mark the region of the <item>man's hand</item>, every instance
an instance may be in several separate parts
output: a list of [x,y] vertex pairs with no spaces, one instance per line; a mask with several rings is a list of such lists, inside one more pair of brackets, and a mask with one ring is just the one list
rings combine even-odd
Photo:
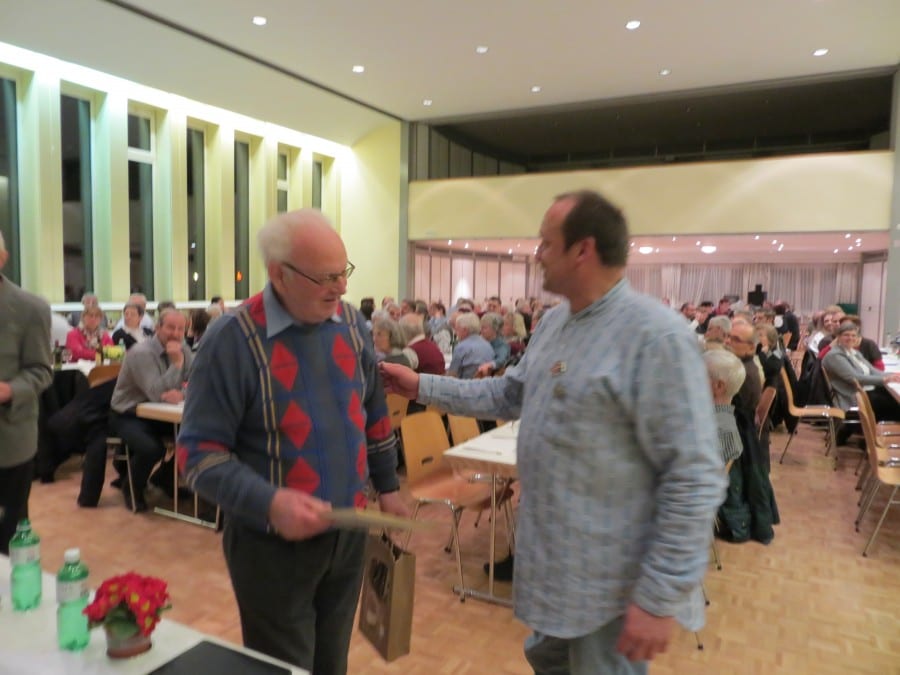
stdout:
[[4,382],[0,382],[0,404],[4,404],[12,400],[12,390],[11,386],[8,382],[2,381]]
[[658,654],[666,651],[670,640],[674,624],[674,617],[661,617],[650,614],[632,602],[626,609],[623,628],[616,645],[616,649],[631,661],[650,661]]
[[405,518],[409,518],[411,514],[407,506],[401,498],[399,491],[379,495],[379,504],[381,511],[390,514]]
[[382,362],[379,367],[384,383],[386,391],[396,393],[411,400],[415,400],[418,396],[419,382],[419,375],[414,371],[400,364]]
[[165,348],[170,364],[178,368],[182,368],[184,363],[184,355],[180,341],[170,341],[166,343]]
[[279,488],[276,492],[269,509],[269,521],[279,535],[288,540],[300,540],[307,539],[324,531],[331,525],[330,521],[320,517],[332,509],[330,504],[303,492],[289,488]]
[[492,362],[488,362],[480,365],[477,369],[476,373],[476,377],[486,377],[490,376],[494,369]]
[[171,389],[164,392],[160,395],[160,400],[165,403],[176,404],[181,402],[185,399],[181,391],[175,389]]

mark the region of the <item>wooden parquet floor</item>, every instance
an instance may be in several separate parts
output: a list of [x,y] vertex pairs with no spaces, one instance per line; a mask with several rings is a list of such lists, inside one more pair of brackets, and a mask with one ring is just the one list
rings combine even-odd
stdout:
[[[691,634],[679,631],[669,651],[654,662],[650,671],[659,675],[752,674],[782,673],[827,675],[842,673],[900,674],[900,508],[891,512],[868,559],[859,555],[887,496],[881,495],[857,534],[853,526],[858,495],[854,490],[856,457],[843,453],[837,472],[824,456],[820,432],[803,426],[783,466],[776,462],[787,436],[777,433],[772,435],[772,479],[782,518],[771,545],[718,543],[724,569],[718,570],[711,564],[705,581],[711,604],[702,638],[706,648],[699,652]],[[95,585],[108,575],[133,569],[167,578],[175,604],[168,617],[227,640],[241,642],[235,603],[221,552],[220,534],[151,514],[133,515],[123,507],[121,493],[106,487],[99,509],[78,509],[75,504],[80,476],[77,459],[61,469],[56,484],[34,484],[31,501],[32,519],[43,541],[43,568],[52,572],[60,565],[65,547],[80,546]],[[418,557],[412,654],[386,665],[360,634],[354,633],[350,655],[350,673],[365,675],[400,673],[416,675],[530,674],[521,652],[527,631],[506,608],[472,600],[461,604],[451,590],[456,578],[454,558],[442,551],[449,529],[415,534],[411,547]],[[463,553],[467,582],[485,583],[481,567],[488,553],[488,522],[474,530],[470,513],[463,520]],[[447,514],[435,508],[429,516],[450,523]]]

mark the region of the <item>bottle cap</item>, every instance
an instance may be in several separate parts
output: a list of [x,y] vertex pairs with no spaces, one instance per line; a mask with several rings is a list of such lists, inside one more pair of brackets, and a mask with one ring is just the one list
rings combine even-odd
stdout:
[[21,531],[30,530],[31,528],[30,522],[27,518],[23,518],[18,522],[17,527],[17,531]]
[[77,548],[73,548],[65,550],[64,555],[64,559],[65,563],[76,563],[80,561],[80,550]]

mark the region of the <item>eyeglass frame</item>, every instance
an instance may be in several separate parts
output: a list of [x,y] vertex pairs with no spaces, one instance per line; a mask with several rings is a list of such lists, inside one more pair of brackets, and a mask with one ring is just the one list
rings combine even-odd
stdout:
[[355,266],[352,262],[348,261],[347,267],[341,272],[324,275],[322,279],[318,279],[303,272],[288,261],[281,261],[280,264],[288,268],[293,272],[314,283],[319,286],[332,285],[343,279],[348,280],[355,270]]

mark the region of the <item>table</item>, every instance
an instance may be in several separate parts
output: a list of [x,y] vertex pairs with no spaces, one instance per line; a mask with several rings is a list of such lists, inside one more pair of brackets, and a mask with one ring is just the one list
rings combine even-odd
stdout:
[[[138,405],[136,409],[137,417],[165,422],[173,424],[175,437],[177,439],[180,424],[183,417],[184,403],[173,404],[160,402],[146,402]],[[194,493],[194,503],[193,516],[183,513],[179,509],[178,477],[177,462],[173,462],[173,484],[174,488],[173,509],[166,509],[159,507],[154,508],[155,513],[212,529],[218,529],[218,510],[216,520],[209,521],[199,517],[199,497]]]
[[[493,429],[448,450],[443,454],[448,463],[456,470],[474,471],[490,475],[492,484],[502,483],[506,485],[517,477],[516,454],[518,423],[513,422]],[[511,601],[494,595],[494,568],[496,537],[497,503],[497,490],[492,490],[491,496],[490,543],[487,593],[468,588],[454,589],[463,597],[469,597],[507,606],[511,606]]]
[[900,383],[888,383],[884,386],[892,396],[900,403]]
[[89,645],[82,652],[67,652],[58,649],[56,642],[56,603],[55,576],[43,572],[43,597],[41,605],[37,609],[26,612],[13,612],[10,595],[10,565],[8,557],[0,555],[0,656],[0,671],[22,675],[53,675],[57,674],[100,675],[108,673],[143,675],[159,667],[204,640],[223,646],[239,654],[244,654],[289,669],[292,675],[309,675],[307,671],[238,645],[234,645],[171,620],[162,619],[153,634],[153,647],[147,652],[131,659],[111,660],[105,655],[105,640],[102,629],[94,629]]

